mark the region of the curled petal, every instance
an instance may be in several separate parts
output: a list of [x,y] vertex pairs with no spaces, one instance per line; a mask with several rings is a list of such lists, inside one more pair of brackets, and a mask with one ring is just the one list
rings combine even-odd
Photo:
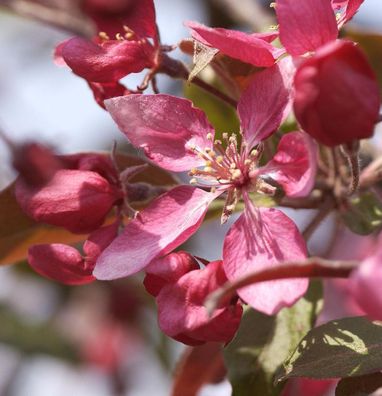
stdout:
[[174,283],[183,275],[193,270],[199,269],[199,265],[193,256],[186,252],[182,251],[177,251],[179,252],[172,253],[164,257],[153,260],[145,269],[146,273],[144,281],[144,285],[147,291],[153,296],[157,296],[159,292],[165,285]]
[[294,109],[297,120],[305,131],[321,143],[330,146],[348,143],[358,139],[369,138],[373,133],[375,124],[378,118],[380,105],[380,97],[378,84],[374,73],[361,49],[351,42],[338,40],[319,49],[314,56],[308,59],[298,68],[295,78],[295,94]]
[[[247,205],[245,211],[233,225],[229,231],[224,241],[223,254],[224,269],[229,280],[234,280],[250,272],[277,265],[287,260],[304,260],[306,256],[306,247],[303,239],[293,221],[280,211],[276,209],[260,208],[256,209]],[[275,314],[282,308],[291,306],[306,292],[308,285],[308,279],[290,279],[271,281],[252,285],[241,289],[237,292],[241,298],[256,309],[269,315]]]
[[259,175],[268,176],[280,184],[283,188],[286,195],[292,197],[299,197],[306,196],[310,192],[314,185],[317,166],[317,147],[313,140],[304,132],[292,132],[283,136],[278,146],[277,151],[273,159],[260,169]]
[[249,149],[272,134],[281,124],[289,111],[291,98],[290,95],[294,67],[290,59],[286,58],[276,65],[256,74],[249,86],[242,95],[238,105],[238,112],[244,137]]
[[117,81],[128,74],[142,71],[145,67],[151,67],[153,62],[153,54],[150,44],[136,41],[129,41],[109,40],[100,45],[88,40],[81,38],[74,38],[66,42],[66,43],[61,49],[61,55],[67,65],[72,69],[74,73],[92,82],[109,83]]
[[99,229],[91,233],[88,238],[85,242],[83,246],[83,250],[85,255],[86,255],[85,259],[89,263],[93,263],[93,268],[97,259],[104,249],[105,250],[109,244],[117,237],[119,224],[118,222],[114,222],[113,224],[99,228]]
[[30,248],[28,252],[28,261],[35,271],[48,278],[69,285],[77,285],[89,283],[95,280],[92,274],[93,267],[87,265],[77,250],[73,247],[62,244],[43,244],[41,245],[35,245]]
[[94,276],[99,279],[107,280],[119,278],[137,273],[144,268],[154,259],[168,253],[187,240],[199,227],[210,203],[217,195],[189,186],[179,186],[157,198],[132,221],[127,224],[122,234],[114,240],[111,244],[100,256],[95,267]]
[[42,187],[29,187],[19,179],[17,180],[15,190],[17,200],[22,209],[31,217],[36,221],[58,226],[63,227],[74,233],[85,233],[90,232],[102,225],[107,214],[113,205],[121,196],[121,192],[112,187],[107,180],[95,172],[64,169],[66,170],[58,170],[49,182]]
[[276,0],[276,13],[279,24],[280,38],[288,53],[295,56],[302,55],[308,52],[314,51],[321,46],[336,39],[338,35],[338,29],[336,19],[331,4],[330,0]]
[[205,298],[213,291],[217,289],[224,284],[227,280],[221,261],[216,261],[208,264],[205,269],[191,271],[179,278],[177,282],[163,287],[156,299],[158,306],[158,319],[161,330],[168,335],[181,341],[187,344],[195,345],[204,342],[227,342],[231,340],[238,328],[242,313],[242,307],[238,304],[226,304],[215,311],[212,317],[209,317],[208,313],[204,305]]
[[[200,159],[191,148],[196,147],[202,149],[211,148],[214,135],[214,131],[203,112],[193,107],[191,101],[168,95],[158,94],[156,95],[133,95],[111,99],[105,102],[106,107],[122,132],[126,135],[133,145],[143,148],[146,154],[153,162],[166,169],[174,171],[184,171],[204,164],[204,160]],[[206,137],[210,134],[209,139]]]
[[190,21],[185,24],[191,29],[193,38],[198,41],[202,42],[203,44],[217,49],[224,54],[247,63],[260,67],[267,67],[272,66],[280,53],[281,52],[269,43],[278,37],[278,32],[247,34],[239,31],[220,28],[211,28],[195,22]]

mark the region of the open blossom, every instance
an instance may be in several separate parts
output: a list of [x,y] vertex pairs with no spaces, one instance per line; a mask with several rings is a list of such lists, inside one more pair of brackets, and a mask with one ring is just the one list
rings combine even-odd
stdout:
[[238,328],[243,310],[238,301],[228,301],[222,305],[210,317],[204,305],[205,298],[211,293],[223,285],[227,280],[221,260],[212,262],[202,269],[194,258],[188,253],[180,251],[152,261],[146,269],[146,275],[144,283],[147,291],[154,296],[158,305],[158,320],[161,330],[171,337],[188,345],[198,345],[207,342],[227,342],[231,340]]
[[302,128],[321,143],[330,146],[347,143],[360,139],[369,138],[372,134],[378,117],[380,105],[380,95],[376,77],[361,49],[350,41],[337,40],[339,29],[342,25],[354,16],[363,0],[338,1],[322,0],[276,0],[276,12],[279,25],[280,39],[287,52],[295,57],[295,62],[299,64],[296,72],[294,109],[296,117]]
[[[113,279],[133,274],[147,267],[151,261],[170,252],[182,243],[199,228],[211,201],[220,196],[226,199],[221,220],[225,222],[233,211],[238,200],[242,198],[245,204],[245,211],[232,226],[224,242],[223,267],[228,279],[234,279],[252,270],[263,268],[285,260],[306,258],[305,242],[292,221],[278,209],[256,208],[251,199],[251,194],[255,192],[273,195],[276,191],[275,182],[284,189],[286,195],[295,197],[306,195],[313,186],[316,156],[315,146],[306,134],[299,132],[289,133],[282,138],[274,158],[264,166],[258,165],[262,152],[262,142],[277,129],[285,117],[289,103],[289,81],[286,63],[282,62],[257,75],[239,102],[238,113],[241,121],[242,141],[239,146],[236,136],[224,136],[226,149],[221,141],[214,141],[214,132],[203,112],[193,107],[189,101],[167,95],[133,95],[109,100],[105,104],[114,119],[133,145],[143,148],[146,154],[152,161],[168,170],[183,171],[191,169],[192,183],[199,186],[180,186],[162,195],[125,227],[124,231],[102,254],[96,264],[94,276],[100,279]],[[306,292],[307,280],[288,280],[250,286],[239,291],[239,296],[256,308],[269,314],[292,304]]]
[[155,19],[155,12],[153,0],[143,0],[138,2],[126,2],[120,13],[100,11],[103,5],[98,2],[86,1],[85,5],[87,12],[95,19],[98,29],[101,29],[99,35],[91,40],[78,37],[72,38],[61,43],[56,47],[55,58],[57,64],[65,64],[71,68],[73,72],[87,81],[98,104],[102,106],[105,99],[128,94],[129,90],[122,85],[119,80],[129,74],[140,72],[145,69],[156,69],[159,65],[159,44]]

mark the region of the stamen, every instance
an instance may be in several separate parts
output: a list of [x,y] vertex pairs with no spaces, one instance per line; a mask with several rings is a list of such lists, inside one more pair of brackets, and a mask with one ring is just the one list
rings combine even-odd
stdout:
[[98,33],[99,37],[103,40],[110,40],[110,38],[107,33],[102,31],[103,32],[100,32]]
[[208,133],[206,137],[208,138],[206,139],[212,141],[213,139],[212,133]]

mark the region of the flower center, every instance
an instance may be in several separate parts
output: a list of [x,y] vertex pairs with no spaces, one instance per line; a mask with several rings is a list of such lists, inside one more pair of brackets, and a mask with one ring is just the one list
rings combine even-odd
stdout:
[[[205,165],[203,169],[194,168],[189,173],[192,178],[189,183],[199,185],[203,187],[211,187],[228,189],[229,187],[242,188],[251,182],[251,175],[257,167],[259,158],[262,153],[258,150],[253,150],[248,154],[245,142],[238,146],[237,138],[235,134],[229,136],[226,132],[223,135],[224,146],[221,140],[215,140],[212,148],[205,148],[204,150],[194,147],[192,149],[199,157],[205,160]],[[207,138],[212,140],[212,136],[210,133]]]

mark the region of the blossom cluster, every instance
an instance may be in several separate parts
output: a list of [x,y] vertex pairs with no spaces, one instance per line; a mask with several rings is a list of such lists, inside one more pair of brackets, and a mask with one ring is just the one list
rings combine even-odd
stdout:
[[[381,101],[377,79],[365,55],[355,42],[339,38],[339,30],[355,15],[363,0],[277,0],[274,4],[278,27],[268,32],[247,34],[240,31],[209,27],[190,21],[185,23],[190,30],[194,46],[212,54],[208,63],[214,68],[223,56],[255,67],[256,71],[239,91],[226,86],[227,95],[238,100],[236,109],[240,124],[240,134],[226,132],[217,136],[205,113],[186,99],[158,92],[155,75],[162,73],[174,78],[188,78],[187,68],[168,53],[175,47],[162,45],[156,24],[153,0],[141,0],[133,2],[115,2],[117,9],[108,10],[97,8],[97,2],[87,2],[86,11],[100,33],[91,39],[75,37],[58,44],[55,53],[55,62],[66,66],[88,83],[98,104],[105,108],[131,144],[142,151],[150,162],[169,172],[188,172],[190,183],[168,188],[138,212],[130,206],[132,186],[128,179],[144,169],[136,166],[120,172],[112,158],[99,154],[82,154],[60,157],[60,168],[42,185],[28,184],[21,175],[16,183],[16,197],[23,210],[36,221],[64,228],[73,233],[89,234],[80,252],[74,247],[57,243],[32,246],[29,250],[28,262],[40,274],[68,284],[81,284],[97,280],[111,280],[146,271],[144,285],[157,302],[160,329],[168,335],[186,344],[196,345],[211,341],[230,342],[239,327],[244,303],[267,315],[275,315],[283,308],[292,306],[307,292],[308,278],[273,280],[240,288],[234,297],[221,303],[210,317],[204,305],[206,297],[229,281],[234,282],[250,273],[296,261],[304,261],[308,256],[306,241],[291,218],[277,207],[260,207],[253,197],[261,195],[275,200],[308,198],[316,185],[321,151],[341,147],[349,156],[355,155],[359,140],[372,137],[378,119]],[[212,263],[177,249],[200,228],[213,201],[221,203],[221,223],[226,222],[243,207],[224,239],[222,257]],[[374,318],[381,319],[382,299],[377,287],[382,277],[379,249],[353,271],[354,294],[362,308]],[[148,72],[138,88],[126,88],[120,80],[129,74],[144,71]],[[292,131],[281,132],[282,123],[294,116],[297,122]],[[347,191],[342,191],[335,197],[337,205],[342,205]],[[150,194],[147,185],[138,201],[144,201]],[[150,84],[155,94],[144,92]],[[277,141],[276,149],[268,143]]]

